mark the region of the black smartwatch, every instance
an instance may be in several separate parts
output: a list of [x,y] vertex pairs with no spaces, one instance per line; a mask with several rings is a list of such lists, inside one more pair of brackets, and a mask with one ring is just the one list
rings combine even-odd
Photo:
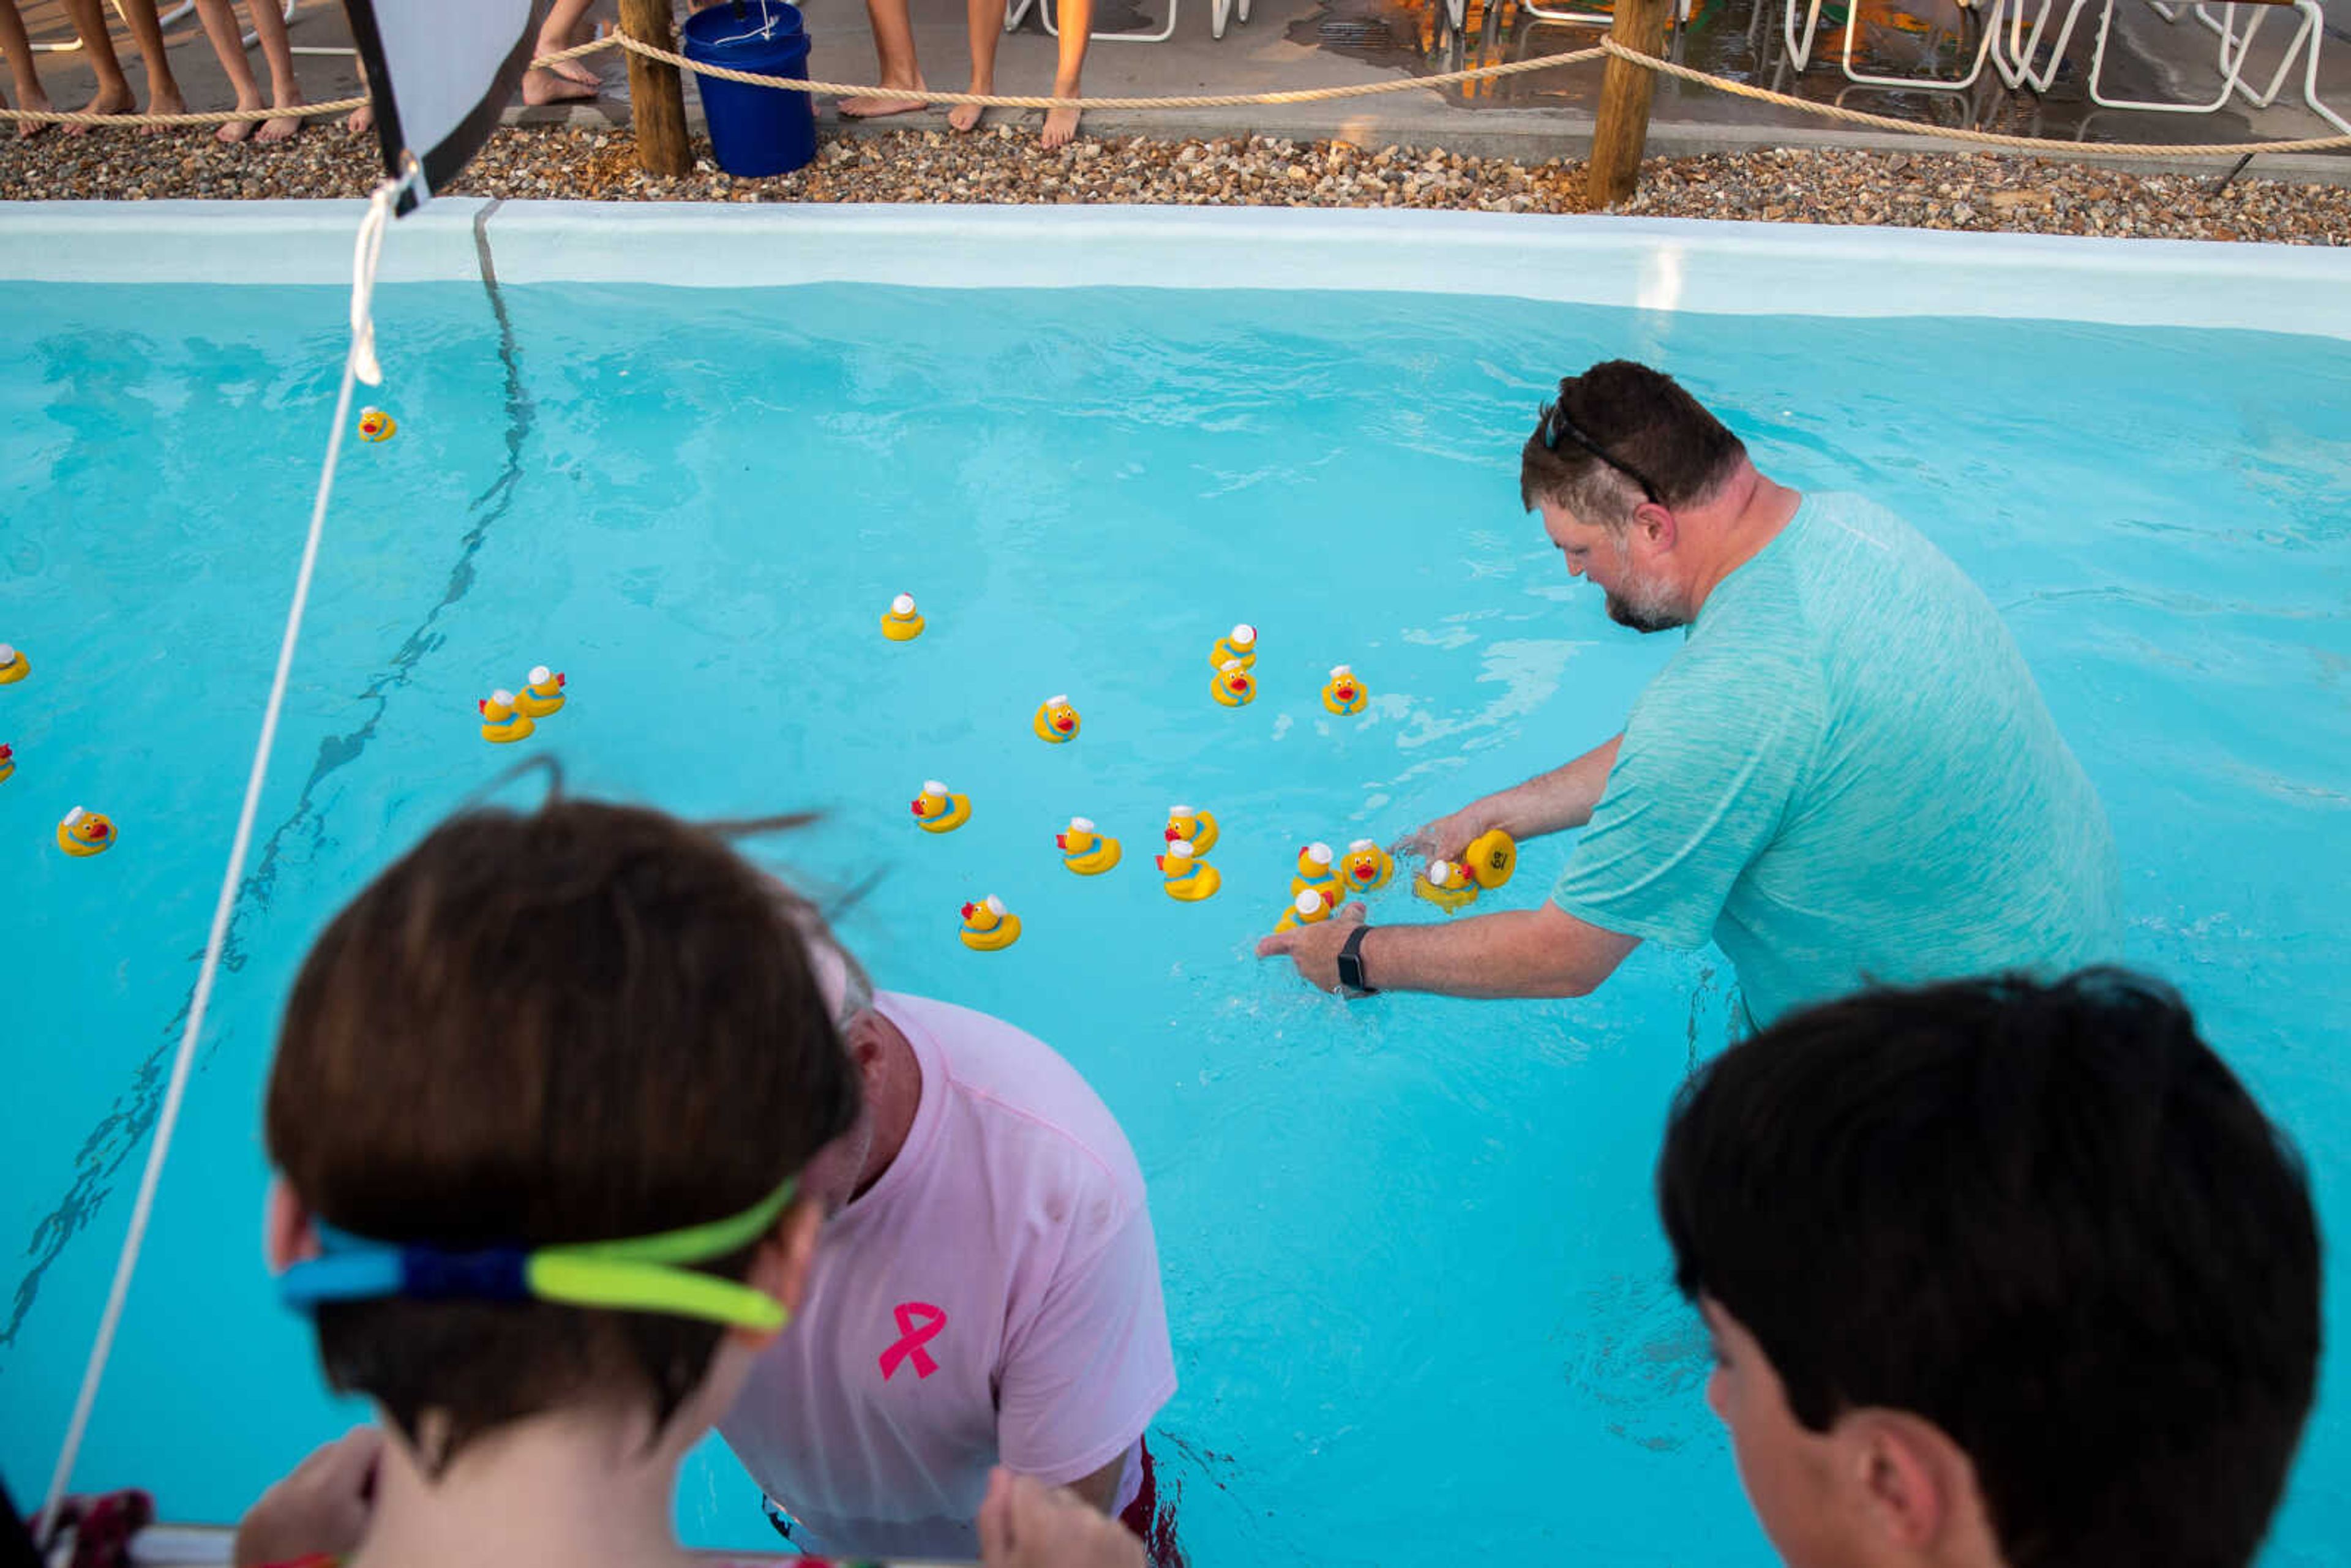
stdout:
[[1347,936],[1336,957],[1336,967],[1342,988],[1353,996],[1364,997],[1377,994],[1376,988],[1368,983],[1360,949],[1370,928],[1368,923],[1358,925]]

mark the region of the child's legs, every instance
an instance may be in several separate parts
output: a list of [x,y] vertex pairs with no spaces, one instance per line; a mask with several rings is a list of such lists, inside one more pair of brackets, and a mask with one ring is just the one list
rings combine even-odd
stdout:
[[[261,95],[243,43],[242,30],[231,0],[194,0],[204,29],[236,96],[238,109],[260,109]],[[97,5],[100,0],[89,0],[89,4]]]
[[47,100],[36,69],[30,42],[14,0],[0,0],[0,52],[6,55],[19,106],[37,110],[47,107]]
[[1057,25],[1060,34],[1056,80],[1053,97],[1074,97],[1079,91],[1081,71],[1090,38],[1092,0],[1057,0]]
[[[1092,8],[1092,0],[1059,0],[1057,21],[1059,31],[1059,57],[1053,97],[1073,97],[1079,95],[1081,72],[1089,40]],[[1066,145],[1075,137],[1081,112],[1073,108],[1049,110],[1040,141],[1048,151]]]
[[172,113],[184,111],[184,101],[169,64],[156,0],[122,0],[121,8],[140,49],[148,85],[151,113]]
[[[967,21],[972,66],[969,90],[976,93],[991,93],[995,88],[994,68],[1007,9],[1007,0],[967,0]],[[949,124],[956,131],[969,131],[977,126],[985,111],[979,105],[956,105],[949,111]]]
[[83,46],[98,81],[98,99],[129,99],[129,89],[111,43],[103,0],[64,0],[65,8]]
[[270,72],[274,104],[281,108],[300,104],[304,101],[295,73],[288,30],[282,8],[282,0],[246,0],[246,7]]
[[967,10],[968,35],[973,65],[972,91],[992,92],[995,63],[1008,6],[1007,0],[968,0]]

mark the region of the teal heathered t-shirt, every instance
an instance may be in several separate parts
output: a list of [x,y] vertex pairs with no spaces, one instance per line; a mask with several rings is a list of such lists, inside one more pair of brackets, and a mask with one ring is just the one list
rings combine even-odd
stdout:
[[1757,1024],[1874,982],[1908,984],[2016,968],[2050,976],[2116,955],[2120,879],[2110,829],[2091,785],[2060,735],[2014,643],[1984,594],[1921,534],[1887,510],[1855,495],[1808,496],[1782,531],[1709,593],[1681,649],[1636,700],[1602,799],[1552,893],[1557,905],[1596,926],[1685,949],[1714,940],[1736,967],[1749,1014]]

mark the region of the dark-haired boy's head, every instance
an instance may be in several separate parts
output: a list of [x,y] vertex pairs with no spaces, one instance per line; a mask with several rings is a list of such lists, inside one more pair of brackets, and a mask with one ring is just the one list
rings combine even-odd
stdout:
[[1793,1568],[1926,1562],[2032,1568],[2244,1568],[2266,1531],[2312,1399],[2319,1345],[2319,1250],[2314,1218],[2299,1161],[2168,991],[2110,971],[2049,986],[2008,978],[1865,994],[1792,1016],[1722,1055],[1683,1091],[1657,1171],[1660,1206],[1683,1291],[1702,1305],[1721,1356],[1708,1396],[1730,1428],[1743,1479],[1768,1535]]
[[[530,814],[475,810],[449,821],[377,879],[330,923],[306,960],[289,1001],[266,1096],[266,1143],[291,1197],[273,1200],[272,1247],[282,1264],[303,1251],[311,1217],[370,1239],[455,1249],[625,1239],[719,1219],[750,1210],[856,1121],[859,1086],[804,939],[807,915],[716,836],[648,810],[561,800]],[[702,1386],[727,1330],[708,1322],[536,1302],[388,1300],[323,1303],[316,1313],[322,1361],[334,1385],[371,1396],[434,1465],[485,1431],[567,1405],[613,1402],[649,1408],[656,1431]],[[695,1267],[736,1281],[752,1277],[758,1245]],[[816,1209],[808,1199],[786,1210],[778,1233],[811,1244]]]

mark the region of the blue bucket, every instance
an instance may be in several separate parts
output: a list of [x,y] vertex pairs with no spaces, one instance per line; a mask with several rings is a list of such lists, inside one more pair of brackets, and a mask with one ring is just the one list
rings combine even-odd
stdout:
[[[754,177],[786,173],[806,165],[814,155],[815,135],[811,100],[807,94],[696,75],[716,162],[731,176]],[[807,61],[810,45],[799,9],[779,0],[721,0],[685,19],[682,52],[691,60],[753,73],[808,79]]]

